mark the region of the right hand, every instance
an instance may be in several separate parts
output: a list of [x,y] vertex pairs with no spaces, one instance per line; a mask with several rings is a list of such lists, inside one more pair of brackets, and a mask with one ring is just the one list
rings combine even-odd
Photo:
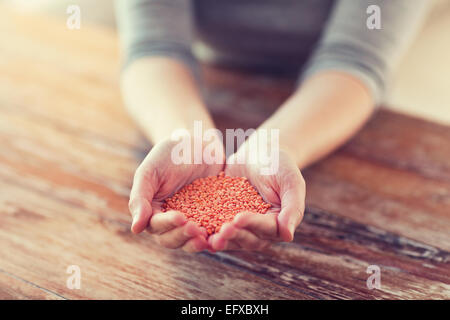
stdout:
[[261,168],[267,168],[267,164],[253,163],[247,160],[243,163],[237,163],[238,152],[245,152],[245,148],[240,150],[229,158],[225,171],[225,175],[246,177],[267,203],[271,203],[271,208],[264,214],[257,214],[246,212],[242,212],[235,216],[233,220],[224,224],[219,232],[209,237],[208,241],[212,250],[216,251],[225,250],[260,250],[276,242],[289,242],[293,240],[295,231],[303,217],[305,205],[305,182],[298,167],[290,154],[284,150],[278,150],[279,157],[276,171],[269,175],[261,174]]
[[[132,232],[138,234],[146,229],[154,235],[162,246],[173,249],[180,248],[188,252],[198,252],[208,248],[207,235],[205,228],[199,226],[185,217],[181,212],[172,210],[163,213],[161,207],[166,198],[171,196],[182,187],[196,179],[218,174],[224,169],[224,164],[206,164],[203,160],[201,164],[174,164],[171,158],[172,149],[180,142],[169,140],[165,140],[155,145],[140,165],[136,170],[130,195],[129,207],[133,220],[131,228]],[[220,143],[219,147],[223,149],[222,141],[216,140],[210,143]]]

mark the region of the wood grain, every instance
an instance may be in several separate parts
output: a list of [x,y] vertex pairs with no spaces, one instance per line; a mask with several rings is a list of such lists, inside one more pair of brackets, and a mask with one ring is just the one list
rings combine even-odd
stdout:
[[[164,249],[155,244],[149,235],[135,236],[130,233],[127,201],[134,171],[150,147],[123,110],[118,87],[119,61],[116,36],[111,30],[85,25],[78,31],[67,30],[64,21],[14,12],[5,7],[0,7],[0,36],[3,44],[0,49],[0,299],[315,299],[381,299],[450,298],[450,128],[402,115],[380,110],[360,133],[340,151],[304,171],[307,184],[307,211],[293,243],[276,245],[260,253],[240,252],[189,254]],[[204,96],[220,128],[255,127],[274,111],[294,88],[294,80],[205,67]],[[379,291],[366,288],[367,266],[380,265],[383,285]],[[67,289],[68,265],[79,265],[82,272],[82,286],[80,290]]]
[[0,270],[0,300],[16,300],[20,299],[49,300],[59,300],[63,298],[56,294],[27,281],[19,278],[15,276]]

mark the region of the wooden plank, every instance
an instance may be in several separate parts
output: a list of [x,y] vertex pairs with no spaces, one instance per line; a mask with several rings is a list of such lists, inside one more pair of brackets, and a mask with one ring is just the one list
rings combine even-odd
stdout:
[[[323,213],[316,213],[308,211],[295,241],[302,245],[294,249],[291,245],[277,247],[264,253],[261,259],[258,254],[243,253],[223,254],[229,258],[219,260],[241,269],[250,266],[247,271],[269,279],[278,284],[295,288],[310,296],[318,298],[366,298],[373,297],[406,298],[423,297],[424,293],[433,296],[439,297],[445,288],[445,283],[449,283],[448,274],[448,258],[445,252],[382,231]],[[5,170],[1,170],[1,180],[17,184],[24,190],[32,189],[41,196],[48,197],[48,191],[52,190],[51,197],[61,202],[79,206],[90,213],[93,209],[99,220],[89,223],[89,225],[114,221],[123,221],[123,232],[128,233],[127,216],[123,214],[126,209],[126,196],[122,200],[123,212],[107,205],[96,206],[95,198],[104,198],[103,194],[96,195],[95,190],[87,189],[82,196],[90,201],[72,201],[66,187],[58,185],[58,180],[45,182],[47,174],[40,171],[44,178],[14,163]],[[390,291],[377,296],[365,289],[365,269],[372,261],[379,263],[389,271],[389,278],[383,272],[383,282],[389,284]],[[354,248],[352,241],[360,244],[355,251],[359,255],[352,257],[350,253],[342,254],[348,249],[349,244],[338,239],[347,237]],[[403,281],[414,284],[416,293],[412,293],[400,285]],[[342,274],[340,279],[326,279],[337,273]],[[324,224],[326,228],[316,231],[312,227]],[[77,186],[77,180],[73,180],[72,190],[85,185]],[[295,280],[286,281],[286,274],[293,275]],[[411,272],[407,282],[403,277],[398,277]],[[429,275],[426,268],[430,268],[434,276]],[[34,216],[32,209],[30,210],[26,215]],[[430,291],[427,286],[437,289]],[[82,226],[86,223],[73,223]],[[354,281],[356,272],[358,281]],[[436,281],[443,281],[442,286]],[[445,262],[447,268],[441,266]],[[9,192],[16,195],[17,191]],[[316,249],[310,249],[313,244]],[[317,275],[317,269],[322,272]],[[36,203],[43,201],[36,199]],[[428,266],[421,268],[421,264]],[[12,174],[16,169],[18,173]],[[62,249],[54,249],[58,252]],[[375,246],[376,250],[370,247]]]
[[[122,107],[120,93],[118,89],[119,63],[118,44],[116,34],[110,29],[92,28],[87,24],[79,30],[69,30],[63,20],[52,17],[39,17],[31,14],[17,13],[3,5],[0,12],[0,36],[4,42],[12,45],[0,46],[0,85],[0,104],[6,109],[28,113],[60,126],[66,130],[77,131],[81,129],[85,134],[98,139],[104,138],[125,144],[136,142],[135,146],[142,147],[140,136]],[[103,128],[110,128],[109,132],[105,132]],[[94,29],[95,36],[91,33]]]
[[[220,261],[273,281],[277,284],[297,289],[309,297],[322,298],[419,298],[425,295],[440,297],[450,288],[444,283],[449,283],[448,253],[386,232],[380,229],[372,228],[322,212],[313,212],[309,211],[306,215],[295,241],[299,246],[278,246],[261,254],[245,253],[222,254],[218,255]],[[40,177],[29,176],[21,170],[12,175],[13,167],[1,171],[1,180],[13,184],[20,184],[20,189],[15,190],[12,185],[2,186],[2,190],[9,190],[7,199],[2,199],[8,206],[4,211],[14,211],[14,218],[10,222],[1,220],[2,227],[18,237],[17,242],[33,243],[40,242],[36,238],[36,231],[25,231],[22,235],[18,230],[8,230],[9,225],[25,224],[47,233],[46,229],[52,232],[61,228],[60,224],[71,224],[71,231],[62,232],[70,237],[66,240],[61,238],[60,229],[52,241],[74,241],[74,230],[88,225],[88,232],[75,238],[95,242],[92,234],[97,225],[118,231],[122,238],[107,240],[111,243],[123,242],[124,235],[132,245],[139,247],[139,243],[147,247],[150,243],[156,251],[157,246],[148,241],[148,237],[134,239],[130,237],[128,224],[116,223],[113,215],[105,215],[85,221],[73,221],[92,214],[83,203],[74,203],[64,198],[64,191],[56,190],[50,196],[48,187],[43,183],[35,183]],[[383,272],[383,286],[387,291],[373,293],[365,288],[365,270],[372,261],[381,265]],[[46,202],[42,198],[51,198],[53,210],[65,213],[68,217],[60,217],[65,222],[55,221],[57,217],[42,215],[39,205]],[[60,259],[61,251],[68,252],[67,247],[46,247],[35,253],[35,259],[53,252]],[[149,257],[164,255],[164,253],[146,252],[128,253],[131,249],[127,248],[126,265],[133,262],[133,255]],[[19,207],[20,201],[15,204],[10,204],[10,195],[31,201],[26,208]],[[17,248],[14,256],[6,258],[12,265],[23,265],[23,261],[14,258],[21,249]],[[85,260],[100,254],[90,247],[86,252]],[[53,226],[41,226],[36,223],[43,219],[52,221]],[[108,269],[119,268],[121,263],[108,261]],[[21,190],[32,190],[37,195],[26,195],[21,197]],[[88,261],[100,270],[102,265],[100,261]],[[171,268],[172,263],[163,262],[160,268]],[[106,240],[108,235],[103,232],[98,236]],[[93,201],[94,196],[86,192],[85,196]],[[74,205],[83,209],[72,212]],[[27,251],[22,255],[29,257],[31,252]],[[20,175],[28,178],[19,182]],[[108,291],[115,289],[110,282]],[[14,249],[14,244],[5,243],[9,247]],[[133,265],[143,265],[142,261],[138,261]],[[340,274],[340,279],[332,278],[336,274]],[[136,273],[131,274],[130,279],[136,278]],[[39,281],[39,277],[34,276],[33,281]],[[33,237],[25,241],[29,233]],[[123,252],[118,247],[114,252]],[[202,273],[197,281],[206,275]],[[112,208],[105,207],[102,212]],[[126,198],[122,204],[126,207]],[[414,287],[412,292],[406,289]],[[54,285],[54,281],[46,286]],[[82,264],[89,263],[81,260]],[[206,265],[211,263],[202,261]],[[63,290],[59,285],[58,290]]]
[[376,162],[404,170],[415,172],[425,177],[436,180],[450,182],[450,127],[390,112],[379,112],[375,118],[365,126],[364,130],[359,134],[346,146],[345,150],[361,158]]
[[0,269],[0,300],[14,300],[21,299],[58,300],[63,299],[62,297],[36,285],[15,276]]
[[341,152],[330,157],[304,173],[307,184],[307,202],[308,206],[317,208],[351,218],[358,222],[370,225],[447,250],[450,250],[450,215],[450,183],[423,177],[416,173],[386,166],[381,164],[363,160]]
[[[38,179],[24,174],[29,185],[16,184],[22,174],[19,169],[15,175],[9,170],[1,170],[0,187],[3,191],[0,195],[0,225],[0,241],[2,249],[1,269],[66,298],[101,299],[231,299],[303,299],[311,297],[296,290],[274,284],[267,280],[220,263],[201,255],[191,255],[183,252],[163,249],[150,239],[149,235],[133,236],[129,229],[129,225],[99,216],[80,204],[64,201],[53,195]],[[82,279],[80,291],[66,288],[66,268],[71,265],[80,266]]]
[[[261,253],[223,253],[213,256],[217,259],[263,276],[277,283],[302,290],[316,298],[351,299],[383,298],[388,299],[426,299],[430,297],[444,299],[450,296],[450,253],[388,232],[384,230],[368,226],[322,211],[311,209],[306,212],[304,221],[297,233],[293,244],[278,245]],[[381,268],[382,285],[380,290],[370,290],[366,287],[367,267],[373,264]]]

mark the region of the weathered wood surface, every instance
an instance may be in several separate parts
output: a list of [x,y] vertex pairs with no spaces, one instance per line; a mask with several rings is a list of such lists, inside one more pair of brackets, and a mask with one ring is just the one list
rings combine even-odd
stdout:
[[[69,31],[63,21],[14,13],[3,7],[0,13],[0,195],[0,299],[149,298],[262,299],[371,298],[450,298],[450,128],[381,110],[358,136],[338,152],[303,172],[307,181],[307,211],[293,243],[276,245],[260,253],[238,252],[191,255],[158,247],[148,235],[135,236],[130,233],[127,199],[134,170],[149,148],[123,109],[118,88],[118,67],[117,38],[111,31],[83,25],[81,30]],[[220,127],[253,127],[267,117],[292,89],[292,82],[288,80],[205,69],[205,95]],[[79,265],[82,272],[81,290],[69,290],[66,285],[68,265]],[[381,290],[368,290],[366,268],[373,264],[381,266]]]

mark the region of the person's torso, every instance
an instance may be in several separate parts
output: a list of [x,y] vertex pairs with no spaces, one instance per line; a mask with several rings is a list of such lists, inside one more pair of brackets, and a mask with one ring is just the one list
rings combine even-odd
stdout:
[[203,0],[193,0],[193,18],[198,42],[196,46],[196,51],[203,59],[220,64],[229,64],[240,65],[249,67],[270,66],[300,65],[315,45],[318,40],[332,8],[334,0],[229,0],[225,1]]

